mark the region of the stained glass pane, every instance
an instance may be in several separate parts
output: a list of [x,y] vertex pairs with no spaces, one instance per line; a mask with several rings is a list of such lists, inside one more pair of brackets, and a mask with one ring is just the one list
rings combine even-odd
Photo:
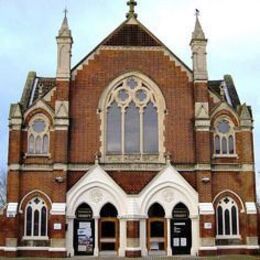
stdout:
[[219,132],[223,133],[224,134],[228,132],[229,132],[230,128],[229,122],[225,120],[223,120],[219,122],[217,127]]
[[114,102],[108,109],[107,116],[107,152],[110,153],[121,153],[121,108],[117,106],[118,105]]
[[26,218],[26,236],[31,236],[32,234],[32,209],[30,205],[27,209]]
[[144,110],[143,119],[143,142],[144,148],[143,146],[144,153],[158,153],[158,121],[157,110],[150,101],[147,106]]
[[29,140],[29,152],[30,154],[34,153],[34,136],[32,135],[30,135]]
[[237,235],[238,234],[237,225],[237,210],[235,206],[233,206],[231,211],[232,213],[232,233],[233,235]]
[[123,89],[119,91],[118,96],[120,100],[124,102],[125,101],[127,100],[129,96],[126,90],[124,89]]
[[34,236],[39,236],[39,212],[40,211],[36,210],[34,212]]
[[136,88],[138,84],[136,80],[133,78],[129,78],[127,81],[127,86],[131,88],[132,89]]
[[145,100],[147,96],[147,94],[145,90],[138,90],[136,93],[136,97],[140,102],[141,100],[141,102]]
[[131,154],[132,153],[140,153],[140,118],[139,109],[135,106],[136,105],[132,102],[126,110],[125,117],[125,153]]
[[227,140],[224,136],[222,139],[222,152],[223,154],[227,154]]
[[218,215],[217,213],[218,220],[217,218],[218,228],[218,235],[223,235],[223,211],[221,206],[219,206],[217,210]]
[[41,236],[46,236],[46,223],[47,225],[46,221],[47,221],[46,209],[44,206],[41,211]]
[[216,136],[215,139],[215,152],[216,154],[220,154],[220,140],[219,136]]
[[46,135],[44,135],[43,140],[43,153],[46,154],[48,153],[48,136]]
[[45,129],[46,125],[44,121],[40,119],[37,119],[36,121],[35,119],[32,125],[33,130],[38,133],[42,133]]
[[37,136],[35,144],[35,150],[37,154],[41,154],[42,152],[42,138],[39,136]]
[[225,235],[230,235],[230,213],[228,209],[226,209],[225,212]]
[[234,154],[234,141],[233,136],[229,136],[229,142],[228,140],[229,144],[229,154]]

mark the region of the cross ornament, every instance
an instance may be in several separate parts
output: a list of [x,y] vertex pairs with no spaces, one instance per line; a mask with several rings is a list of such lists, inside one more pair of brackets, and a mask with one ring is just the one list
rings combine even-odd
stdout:
[[129,0],[127,3],[127,4],[129,7],[129,11],[126,16],[127,16],[127,18],[134,16],[136,19],[137,15],[135,12],[135,7],[137,4],[138,3],[134,0]]

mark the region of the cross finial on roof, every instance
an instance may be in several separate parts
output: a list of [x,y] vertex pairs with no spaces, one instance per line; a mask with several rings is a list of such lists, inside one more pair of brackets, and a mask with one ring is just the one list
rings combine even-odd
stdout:
[[135,7],[137,4],[138,3],[134,0],[129,0],[127,3],[127,4],[129,7],[129,11],[126,16],[128,18],[133,17],[137,18],[137,14],[135,12]]

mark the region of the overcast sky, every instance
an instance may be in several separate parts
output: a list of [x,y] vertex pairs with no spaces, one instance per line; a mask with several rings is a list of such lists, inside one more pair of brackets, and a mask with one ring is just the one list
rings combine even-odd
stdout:
[[[68,17],[74,40],[73,51],[73,64],[75,64],[90,51],[124,20],[127,11],[126,0],[6,0],[0,0],[0,77],[1,81],[0,88],[0,167],[5,167],[7,159],[8,121],[9,105],[16,102],[20,99],[27,73],[32,70],[41,76],[55,76],[56,66],[56,45],[55,38],[63,17],[63,11],[66,5],[69,11]],[[139,20],[158,37],[180,58],[191,67],[191,53],[189,45],[192,31],[194,27],[194,11],[197,7],[201,13],[200,19],[208,40],[208,70],[210,79],[222,79],[224,74],[232,74],[241,102],[252,106],[255,122],[255,148],[256,170],[260,172],[260,97],[259,93],[260,85],[260,0],[139,0],[136,8]]]

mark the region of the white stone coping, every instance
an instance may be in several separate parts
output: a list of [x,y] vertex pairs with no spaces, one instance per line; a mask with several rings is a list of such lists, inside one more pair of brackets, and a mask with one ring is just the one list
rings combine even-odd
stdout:
[[200,247],[199,250],[210,250],[227,249],[252,249],[250,250],[256,249],[260,249],[260,246],[256,245],[228,245],[224,246],[216,246]]
[[246,211],[248,215],[257,214],[257,210],[256,203],[254,202],[247,202],[245,203],[246,209]]
[[0,247],[0,251],[1,250],[8,252],[23,251],[29,251],[27,250],[34,251],[42,251],[59,252],[66,252],[67,250],[68,249],[61,247],[63,248],[47,247]]
[[13,217],[15,217],[17,213],[18,205],[18,203],[16,202],[10,202],[7,204],[7,208],[6,215],[8,218]]
[[65,215],[66,213],[66,203],[53,203],[52,206],[51,212],[50,210],[51,215]]
[[199,214],[202,215],[214,215],[215,213],[215,211],[212,203],[211,202],[209,203],[199,203]]

